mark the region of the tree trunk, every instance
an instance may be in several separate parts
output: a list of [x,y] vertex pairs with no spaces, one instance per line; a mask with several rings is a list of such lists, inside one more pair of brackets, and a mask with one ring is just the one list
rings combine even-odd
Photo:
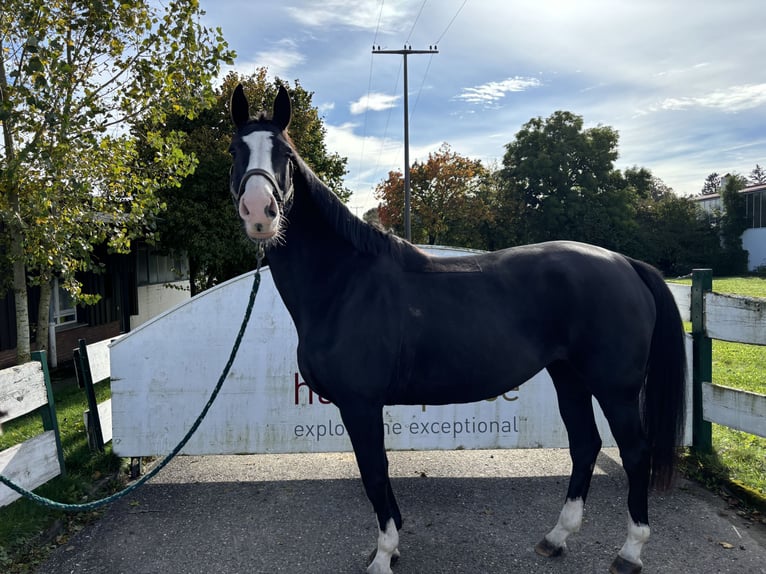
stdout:
[[[9,200],[11,211],[11,219],[8,230],[11,238],[10,252],[13,268],[13,287],[15,303],[17,342],[17,364],[28,362],[31,358],[27,284],[24,248],[24,241],[21,227],[20,206],[18,191],[11,177],[11,183],[9,191]],[[11,170],[15,161],[15,150],[10,116],[6,116],[2,122],[5,163],[0,169]],[[8,86],[4,60],[4,46],[0,37],[0,70],[0,102],[5,108],[11,109],[7,99]]]
[[13,285],[15,305],[17,344],[17,365],[31,361],[30,334],[30,328],[28,308],[28,296],[26,276],[26,270],[23,257],[23,243],[20,235],[13,235],[11,249],[13,264]]
[[[50,306],[52,294],[51,281],[42,281],[40,285],[40,298],[38,310],[38,316],[36,333],[37,349],[42,350],[49,351],[49,333],[50,311]],[[52,367],[56,365],[55,358],[49,355],[49,363]]]

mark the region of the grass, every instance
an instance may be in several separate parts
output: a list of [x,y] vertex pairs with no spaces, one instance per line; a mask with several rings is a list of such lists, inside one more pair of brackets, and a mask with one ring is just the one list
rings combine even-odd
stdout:
[[[713,424],[713,442],[714,454],[690,465],[692,475],[705,481],[711,486],[718,488],[729,483],[742,487],[757,497],[766,500],[766,439],[718,425]],[[713,383],[762,394],[766,394],[766,347],[714,340],[712,346],[712,361]],[[766,298],[766,279],[758,277],[734,277],[730,278],[713,278],[713,291],[720,293]],[[691,284],[691,280],[679,280],[680,283]]]
[[[34,491],[42,496],[64,503],[76,503],[99,498],[120,488],[120,459],[112,454],[109,445],[105,454],[93,453],[87,445],[83,416],[87,406],[84,392],[73,384],[71,372],[63,371],[56,376],[65,376],[64,380],[54,381],[54,395],[67,472],[67,478],[57,477]],[[99,516],[100,512],[70,514],[49,510],[24,499],[20,499],[0,510],[0,571],[9,574],[33,572],[36,565],[45,558],[49,549],[65,541],[68,536]],[[0,438],[0,451],[41,433],[43,429],[40,417],[36,412],[2,425],[4,433]],[[95,386],[99,402],[109,397],[110,391],[108,383]]]

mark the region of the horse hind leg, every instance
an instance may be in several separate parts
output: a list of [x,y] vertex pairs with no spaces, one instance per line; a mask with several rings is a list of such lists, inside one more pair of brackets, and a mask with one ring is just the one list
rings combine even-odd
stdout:
[[650,475],[650,452],[642,428],[637,397],[634,401],[602,401],[601,405],[619,449],[623,467],[628,479],[628,532],[626,540],[610,568],[611,574],[637,574],[641,572],[643,565],[641,558],[641,552],[650,535],[648,520],[648,494]]
[[579,531],[582,521],[584,506],[587,497],[596,460],[602,444],[595,421],[591,395],[582,382],[565,363],[557,363],[548,368],[556,388],[560,413],[568,433],[570,456],[572,460],[572,469],[565,503],[555,526],[535,547],[535,551],[542,556],[550,557],[562,555],[566,549],[566,540],[570,535]]
[[375,511],[379,529],[376,548],[373,553],[367,569],[367,574],[392,574],[391,563],[399,557],[399,538],[398,531],[402,525],[401,515],[392,490],[388,474],[388,462],[385,450],[382,413],[382,409],[363,405],[341,408],[341,415],[352,443],[365,491]]

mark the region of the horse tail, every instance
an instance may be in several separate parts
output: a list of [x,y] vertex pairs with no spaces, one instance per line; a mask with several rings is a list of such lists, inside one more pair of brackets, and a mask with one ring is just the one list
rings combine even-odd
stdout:
[[685,337],[682,320],[673,296],[659,272],[648,264],[634,260],[629,260],[633,268],[650,290],[654,298],[656,307],[656,318],[652,338],[641,407],[644,430],[648,439],[651,453],[651,485],[661,490],[669,488],[673,480],[678,447],[682,440],[685,423],[686,407],[686,356]]

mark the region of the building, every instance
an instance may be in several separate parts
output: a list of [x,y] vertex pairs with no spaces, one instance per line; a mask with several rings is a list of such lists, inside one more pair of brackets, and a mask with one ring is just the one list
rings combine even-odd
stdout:
[[[72,359],[72,352],[80,338],[93,342],[116,336],[131,330],[155,316],[190,297],[188,259],[184,256],[164,254],[145,244],[138,243],[130,254],[124,255],[108,253],[103,247],[93,255],[102,263],[102,271],[83,273],[78,277],[83,284],[83,293],[100,295],[100,300],[95,305],[75,305],[70,295],[54,279],[49,316],[49,360],[52,367]],[[9,290],[0,301],[0,369],[14,365],[16,360],[16,322],[13,290]],[[30,328],[34,329],[38,320],[39,287],[29,287]],[[33,336],[33,349],[37,347]]]
[[[761,269],[766,270],[766,184],[758,184],[745,187],[740,192],[745,196],[746,216],[748,227],[742,235],[743,248],[748,252],[748,271],[755,271]],[[708,215],[714,224],[721,216],[723,212],[723,206],[720,194],[711,194],[693,198]]]

